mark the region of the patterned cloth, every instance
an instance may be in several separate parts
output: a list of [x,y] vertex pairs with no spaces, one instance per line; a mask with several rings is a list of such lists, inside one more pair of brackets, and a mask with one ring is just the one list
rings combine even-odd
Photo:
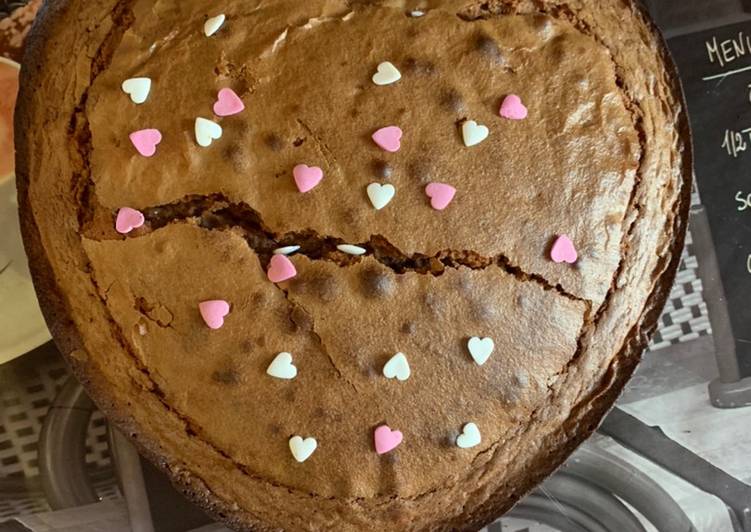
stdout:
[[711,328],[706,303],[703,298],[702,282],[698,275],[698,261],[693,252],[693,243],[690,231],[687,236],[687,245],[683,252],[680,268],[668,301],[662,314],[658,328],[649,350],[654,351],[679,343],[690,341],[702,336],[711,335]]

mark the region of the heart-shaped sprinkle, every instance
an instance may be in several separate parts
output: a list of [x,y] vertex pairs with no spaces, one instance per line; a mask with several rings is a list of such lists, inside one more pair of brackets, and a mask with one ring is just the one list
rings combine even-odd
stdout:
[[381,62],[377,68],[377,72],[373,75],[372,80],[376,85],[383,86],[394,83],[401,79],[401,73],[391,62]]
[[564,263],[573,264],[577,262],[578,258],[578,253],[571,239],[565,235],[559,235],[551,249],[550,255],[552,260],[556,263]]
[[129,137],[133,145],[140,154],[145,157],[152,157],[156,152],[156,147],[162,140],[162,136],[159,130],[155,129],[144,129],[131,133]]
[[294,278],[297,274],[295,266],[287,256],[282,254],[277,254],[272,256],[267,273],[268,279],[274,283],[279,283]]
[[394,197],[396,191],[393,185],[389,184],[384,185],[377,183],[371,183],[367,188],[367,194],[373,206],[376,210],[380,210],[390,203]]
[[384,150],[391,153],[398,152],[401,146],[401,140],[403,133],[399,127],[395,126],[389,126],[377,130],[372,136],[373,141]]
[[456,193],[456,189],[450,185],[442,183],[431,183],[426,186],[425,192],[431,200],[431,206],[437,210],[444,210],[452,201]]
[[292,454],[296,461],[300,463],[305,462],[313,453],[317,447],[317,442],[315,438],[309,437],[304,439],[300,436],[293,436],[289,441],[289,446]]
[[118,233],[127,234],[134,230],[143,226],[145,221],[144,215],[139,211],[128,207],[124,207],[118,210],[115,226]]
[[323,178],[323,172],[321,168],[317,167],[309,167],[303,164],[299,164],[293,168],[293,177],[298,189],[301,193],[305,193],[313,189],[320,183]]
[[148,98],[150,91],[152,82],[150,78],[144,77],[137,78],[132,78],[124,81],[121,86],[123,91],[130,96],[133,103],[138,104],[144,103]]
[[489,135],[489,130],[486,126],[478,124],[475,120],[467,120],[462,126],[462,133],[465,146],[470,147],[477,145],[484,141]]
[[278,354],[267,368],[267,374],[276,378],[288,380],[294,379],[297,375],[297,369],[292,362],[292,355],[286,351]]
[[395,355],[384,365],[383,374],[386,378],[391,379],[397,378],[400,381],[405,381],[410,377],[411,373],[410,367],[407,358],[403,353],[400,352]]
[[223,300],[212,300],[199,303],[199,311],[203,319],[208,327],[215,330],[221,328],[224,324],[224,318],[230,313],[230,306],[228,302]]
[[357,256],[364,255],[367,250],[359,246],[348,244],[340,244],[342,245],[337,245],[337,249],[342,252],[348,254]]
[[223,117],[235,115],[241,113],[245,108],[244,104],[240,97],[230,88],[223,88],[218,93],[217,100],[213,107],[214,113],[218,116]]
[[492,338],[486,338],[472,337],[468,342],[468,350],[474,361],[481,366],[489,359],[495,347],[494,342]]
[[481,435],[479,429],[475,423],[470,422],[470,423],[465,424],[462,430],[462,434],[457,437],[456,441],[456,445],[463,449],[473,448],[481,443]]
[[528,110],[526,106],[524,106],[520,97],[514,94],[510,94],[504,98],[500,110],[500,116],[512,120],[524,120],[528,115]]
[[222,137],[223,130],[220,125],[210,120],[201,117],[197,117],[195,123],[195,134],[197,143],[203,147],[207,147],[211,145],[213,141]]
[[402,443],[403,435],[400,431],[390,429],[389,425],[382,425],[375,429],[374,436],[374,440],[376,451],[379,455],[385,454],[394,449]]
[[300,250],[301,246],[297,245],[287,246],[278,248],[273,251],[273,254],[278,255],[289,255],[294,253]]
[[223,13],[214,17],[207,19],[204,24],[204,34],[208,37],[210,37],[216,33],[223,25],[226,19],[226,17]]

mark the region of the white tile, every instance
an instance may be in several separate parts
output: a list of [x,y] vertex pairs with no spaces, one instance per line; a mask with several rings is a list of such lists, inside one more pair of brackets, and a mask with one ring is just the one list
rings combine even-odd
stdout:
[[711,406],[706,384],[700,384],[663,395],[621,406],[625,410],[649,425],[658,425],[667,436],[731,475],[745,481],[751,480],[751,413],[751,407],[734,409],[718,409]]

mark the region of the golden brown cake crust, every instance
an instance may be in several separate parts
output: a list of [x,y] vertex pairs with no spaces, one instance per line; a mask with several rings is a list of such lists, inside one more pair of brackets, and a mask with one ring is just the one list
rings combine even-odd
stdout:
[[[24,236],[37,289],[54,338],[100,407],[195,500],[237,529],[474,529],[498,516],[556,467],[595,428],[631,374],[660,313],[680,258],[689,203],[692,154],[681,92],[665,47],[638,5],[619,1],[504,1],[350,2],[338,0],[226,3],[227,25],[211,40],[201,33],[204,18],[223,11],[216,1],[65,1],[47,3],[29,41],[17,118],[17,169]],[[217,89],[234,88],[246,103],[245,113],[221,120],[225,135],[209,148],[197,147],[191,133],[194,116],[209,115]],[[264,274],[274,246],[300,243],[294,280],[274,286]],[[197,302],[223,296],[233,309],[220,331],[206,329],[197,311]],[[126,138],[129,131],[157,126],[165,135],[154,158],[140,158]],[[135,109],[118,87],[124,78],[147,74],[155,80],[149,102]],[[556,264],[548,258],[551,239],[562,232],[573,236],[580,254],[576,266]],[[405,132],[400,152],[386,155],[368,139],[375,128],[399,123]],[[292,351],[300,374],[290,383],[268,378],[264,369],[279,351]],[[404,444],[379,457],[372,448],[372,430],[382,422],[403,430]],[[299,194],[290,173],[299,162],[323,167],[325,178],[312,193]],[[432,210],[422,189],[433,180],[456,185],[457,197],[445,211]],[[381,376],[382,365],[396,350],[407,353],[414,374],[403,384]],[[124,238],[113,229],[117,209],[127,205],[144,211],[146,224]],[[316,435],[320,447],[306,463],[294,463],[286,443],[292,434]],[[511,92],[522,95],[530,111],[526,120],[510,122],[496,116],[501,98]],[[465,349],[468,336],[493,336],[497,350],[484,367],[475,365]],[[398,195],[382,212],[373,210],[363,190],[373,181],[393,183]],[[466,149],[459,128],[469,118],[489,125],[492,134],[482,145]],[[383,60],[393,61],[403,73],[397,85],[376,88],[369,78]],[[483,443],[474,449],[458,449],[454,443],[461,426],[470,420],[482,427]],[[335,250],[344,241],[368,249],[360,259]]]

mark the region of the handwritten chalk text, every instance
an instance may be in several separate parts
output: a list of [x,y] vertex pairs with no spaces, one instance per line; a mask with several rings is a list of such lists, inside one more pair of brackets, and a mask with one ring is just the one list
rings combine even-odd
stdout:
[[734,199],[738,202],[737,210],[742,212],[750,208],[751,208],[751,193],[745,194],[741,191],[738,191]]
[[722,67],[735,61],[747,55],[751,55],[751,37],[741,31],[736,38],[727,39],[719,42],[716,36],[710,40],[705,42],[707,52],[710,63],[718,62]]
[[721,147],[726,150],[728,155],[737,158],[741,152],[743,152],[747,150],[749,146],[749,141],[751,141],[751,128],[747,128],[741,131],[725,130],[724,138]]

